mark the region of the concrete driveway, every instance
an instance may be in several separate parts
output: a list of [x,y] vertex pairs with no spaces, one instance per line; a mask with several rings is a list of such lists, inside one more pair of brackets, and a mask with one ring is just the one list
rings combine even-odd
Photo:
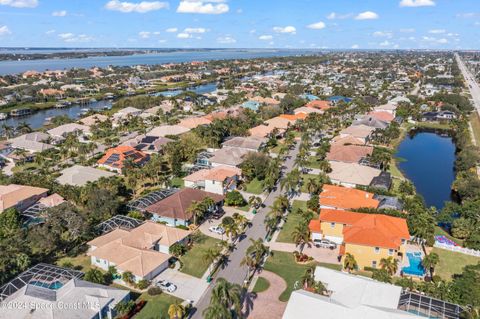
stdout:
[[177,289],[174,293],[168,293],[184,300],[192,300],[194,305],[198,302],[200,298],[209,286],[205,279],[200,279],[178,271],[178,270],[168,268],[160,274],[154,279],[154,282],[157,282],[161,280],[166,280],[176,285]]
[[[320,262],[335,264],[341,264],[338,260],[339,251],[339,247],[333,250],[326,248],[322,248],[316,247],[312,245],[311,247],[305,246],[302,252],[313,258],[317,261]],[[295,244],[289,243],[275,242],[271,242],[267,244],[270,248],[272,250],[287,252],[292,252],[300,250]]]
[[250,212],[245,212],[241,210],[236,209],[232,207],[225,207],[227,206],[223,207],[225,214],[219,219],[218,220],[214,219],[209,219],[203,222],[199,227],[200,231],[204,234],[208,236],[222,240],[226,240],[227,236],[224,234],[223,236],[219,234],[212,232],[209,231],[209,228],[213,226],[217,226],[221,224],[222,219],[226,216],[230,216],[231,217],[235,212],[239,213],[244,216],[249,220],[252,220],[254,215]]

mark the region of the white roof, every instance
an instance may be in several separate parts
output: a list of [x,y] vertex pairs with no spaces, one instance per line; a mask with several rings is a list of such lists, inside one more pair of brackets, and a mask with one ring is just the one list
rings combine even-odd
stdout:
[[103,177],[110,177],[115,175],[114,173],[90,167],[88,167],[77,165],[62,170],[61,173],[63,174],[56,179],[57,182],[63,185],[83,186],[87,184],[87,182],[94,182]]
[[348,163],[333,161],[329,161],[332,171],[327,174],[332,181],[336,181],[344,183],[367,186],[370,185],[373,178],[380,175],[381,170],[366,166],[355,163]]
[[70,123],[62,125],[61,125],[55,128],[49,130],[46,132],[52,136],[59,137],[64,137],[64,134],[73,133],[71,132],[81,131],[84,133],[89,133],[90,131],[90,127],[88,126],[76,123]]
[[145,135],[151,136],[155,136],[164,137],[170,135],[179,135],[187,132],[191,130],[190,129],[182,126],[176,125],[163,125],[154,128],[149,132]]
[[385,309],[378,307],[366,306],[362,305],[355,308],[348,308],[332,300],[328,297],[302,290],[298,290],[293,292],[287,305],[286,309],[282,318],[285,319],[315,319],[319,318],[326,319],[343,319],[347,318],[362,319],[404,319],[425,318],[411,314],[407,312],[395,309]]

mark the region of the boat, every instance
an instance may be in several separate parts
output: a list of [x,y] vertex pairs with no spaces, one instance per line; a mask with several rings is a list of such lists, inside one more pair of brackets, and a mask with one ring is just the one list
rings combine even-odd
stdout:
[[98,101],[94,98],[91,98],[89,101],[90,103],[94,103]]
[[26,108],[23,109],[15,109],[10,112],[10,115],[13,117],[19,117],[29,115],[33,112],[30,109]]
[[0,113],[0,120],[6,120],[8,117],[8,113]]

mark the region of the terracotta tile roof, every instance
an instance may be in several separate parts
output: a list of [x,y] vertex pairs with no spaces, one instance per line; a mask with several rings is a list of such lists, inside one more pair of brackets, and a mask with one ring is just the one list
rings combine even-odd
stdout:
[[360,213],[338,210],[322,209],[319,218],[320,222],[332,222],[344,224],[343,235],[343,239],[344,243],[396,249],[401,245],[402,239],[408,240],[410,237],[407,224],[405,219],[379,214],[370,214]]
[[374,111],[367,114],[378,120],[390,123],[394,118],[393,114],[390,113],[385,111]]
[[288,120],[295,121],[300,119],[304,119],[307,118],[308,115],[304,113],[299,113],[295,114],[283,114],[279,115],[279,117],[284,118]]
[[373,151],[373,147],[367,146],[349,145],[333,144],[330,148],[330,150],[326,157],[327,160],[346,162],[358,163],[362,158],[367,157],[367,155],[371,155]]
[[[252,137],[258,137],[263,138],[267,136],[275,130],[275,127],[273,126],[266,125],[260,124],[262,125],[259,125],[250,129],[249,132]],[[280,129],[280,133],[282,130],[283,129]]]
[[209,169],[203,169],[193,173],[185,177],[184,180],[193,182],[205,180],[213,180],[223,182],[226,178],[235,176],[236,175],[241,175],[241,169],[222,165]]
[[310,231],[318,233],[322,232],[321,231],[321,225],[320,220],[316,219],[314,219],[309,222],[309,227]]
[[330,101],[320,100],[314,100],[309,102],[304,106],[308,107],[317,108],[317,109],[326,110],[332,107]]
[[0,185],[0,212],[9,208],[16,206],[20,202],[27,200],[35,196],[42,196],[47,195],[48,189],[44,188],[28,186],[13,184],[7,185]]
[[211,123],[211,120],[208,119],[203,117],[193,117],[189,118],[186,118],[181,120],[178,124],[180,126],[185,127],[191,129],[195,128],[202,125],[207,125]]
[[321,193],[319,196],[320,200],[320,205],[325,206],[333,207],[341,209],[354,209],[364,207],[373,208],[377,208],[380,202],[373,198],[374,194],[366,192],[361,190],[332,185],[325,184]]
[[333,139],[333,144],[332,142],[331,146],[337,145],[335,144],[342,145],[349,145],[347,144],[356,145],[363,145],[365,144],[364,141],[358,138],[357,138],[350,135],[345,137],[337,136]]
[[121,145],[116,147],[109,149],[103,157],[97,161],[98,164],[105,165],[115,168],[119,168],[119,169],[123,168],[124,163],[127,158],[132,158],[133,162],[139,164],[143,163],[149,159],[149,155],[137,150],[133,147],[124,145]]
[[365,138],[369,136],[375,129],[375,128],[361,124],[362,125],[353,125],[345,129],[340,132],[340,135],[349,135],[355,137],[361,138]]
[[220,195],[196,189],[185,188],[154,204],[147,207],[146,210],[150,213],[165,217],[174,218],[185,220],[189,220],[193,217],[188,211],[188,209],[194,201],[198,202],[208,197],[212,198],[214,201],[219,202],[225,198]]

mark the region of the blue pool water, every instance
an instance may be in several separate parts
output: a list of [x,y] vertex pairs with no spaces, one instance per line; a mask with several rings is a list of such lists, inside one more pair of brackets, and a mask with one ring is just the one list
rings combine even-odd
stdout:
[[59,281],[57,281],[50,283],[48,283],[40,281],[30,281],[29,284],[53,290],[56,290],[62,287],[63,285],[64,284]]
[[422,262],[421,253],[417,252],[413,253],[408,253],[406,254],[409,261],[409,267],[403,267],[402,270],[404,274],[409,275],[422,276],[425,274],[425,270],[423,266],[422,267]]

